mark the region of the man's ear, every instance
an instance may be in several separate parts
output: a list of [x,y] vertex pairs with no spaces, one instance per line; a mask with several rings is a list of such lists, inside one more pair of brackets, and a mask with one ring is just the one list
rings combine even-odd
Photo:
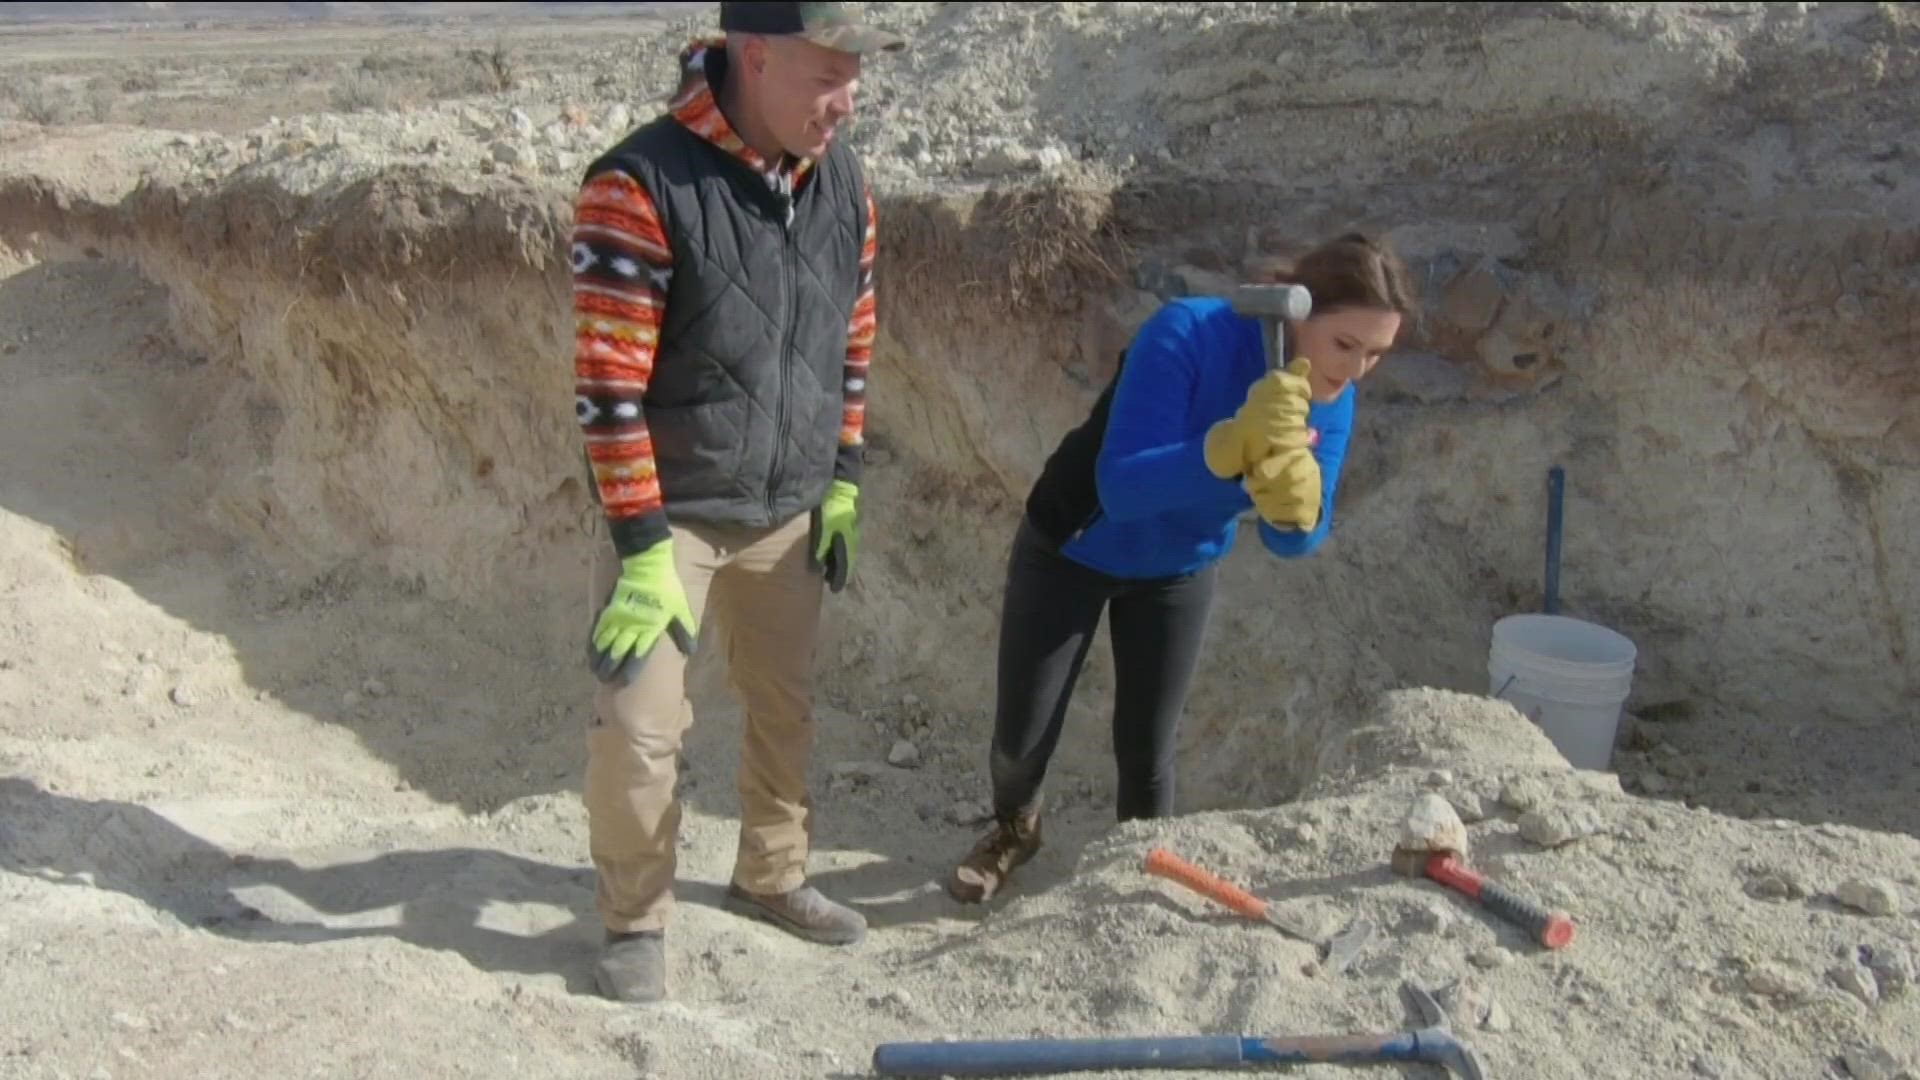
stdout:
[[754,34],[739,35],[739,43],[733,57],[740,65],[742,69],[747,71],[757,78],[765,75],[770,59],[771,44],[764,35]]

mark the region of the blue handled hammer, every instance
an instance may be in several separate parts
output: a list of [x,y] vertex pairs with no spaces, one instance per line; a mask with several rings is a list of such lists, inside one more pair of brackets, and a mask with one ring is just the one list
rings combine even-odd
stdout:
[[1435,1064],[1462,1080],[1486,1080],[1486,1071],[1475,1050],[1453,1037],[1444,1012],[1429,992],[1410,982],[1405,985],[1423,1027],[1384,1035],[1330,1035],[1295,1037],[1193,1036],[902,1043],[877,1046],[873,1058],[874,1071],[881,1076],[1009,1076],[1136,1068],[1167,1069],[1240,1069],[1315,1063],[1358,1065],[1409,1062]]

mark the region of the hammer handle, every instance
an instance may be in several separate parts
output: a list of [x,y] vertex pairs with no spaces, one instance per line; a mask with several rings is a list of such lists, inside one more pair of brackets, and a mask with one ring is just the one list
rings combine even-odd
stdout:
[[1551,911],[1462,865],[1450,854],[1436,853],[1427,860],[1426,872],[1429,877],[1472,898],[1501,918],[1526,930],[1536,940],[1549,949],[1563,948],[1573,940],[1574,928],[1571,918],[1563,912]]
[[1263,920],[1267,919],[1267,906],[1264,902],[1229,882],[1180,858],[1164,848],[1155,848],[1146,855],[1145,868],[1148,873],[1169,879],[1209,898],[1250,919]]

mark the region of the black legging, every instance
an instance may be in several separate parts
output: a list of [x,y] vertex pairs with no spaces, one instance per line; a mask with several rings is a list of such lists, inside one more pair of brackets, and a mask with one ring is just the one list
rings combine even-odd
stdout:
[[990,765],[996,811],[1007,815],[1035,805],[1048,764],[1060,736],[1069,701],[1104,608],[1107,612],[1116,674],[1113,713],[1113,740],[1118,776],[1117,816],[1119,820],[1170,815],[1173,807],[1176,733],[1202,645],[1214,588],[1214,565],[1191,575],[1143,582],[1112,578],[1065,558],[1024,519],[1009,558],[998,651],[998,702]]

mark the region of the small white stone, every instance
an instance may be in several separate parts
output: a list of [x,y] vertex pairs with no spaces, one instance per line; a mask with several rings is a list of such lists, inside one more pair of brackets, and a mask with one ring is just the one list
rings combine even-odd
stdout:
[[1546,801],[1548,796],[1545,786],[1538,780],[1528,777],[1519,777],[1507,781],[1503,786],[1499,795],[1499,802],[1510,809],[1523,812],[1533,809]]
[[1397,847],[1412,851],[1449,851],[1457,853],[1464,859],[1469,853],[1466,829],[1453,807],[1438,794],[1426,793],[1416,799],[1403,821]]
[[1850,1076],[1855,1080],[1900,1080],[1905,1074],[1901,1062],[1887,1050],[1878,1046],[1857,1045],[1843,1051],[1842,1058]]
[[1480,950],[1473,954],[1471,961],[1474,965],[1484,970],[1494,970],[1505,966],[1513,960],[1513,952],[1498,946]]
[[1856,962],[1838,965],[1830,971],[1830,978],[1840,989],[1869,1006],[1876,1004],[1881,999],[1877,978],[1871,970]]
[[1753,993],[1769,997],[1803,997],[1808,989],[1808,980],[1800,973],[1773,962],[1758,966],[1746,975],[1746,987]]
[[1871,916],[1884,917],[1896,914],[1899,909],[1899,894],[1893,884],[1883,879],[1856,878],[1844,882],[1836,891],[1835,896],[1842,904]]
[[1477,792],[1467,790],[1451,792],[1447,797],[1463,822],[1470,824],[1484,821],[1490,814],[1483,796]]
[[899,768],[912,768],[920,762],[920,753],[917,747],[912,743],[904,739],[896,741],[888,753],[887,760],[889,764]]

